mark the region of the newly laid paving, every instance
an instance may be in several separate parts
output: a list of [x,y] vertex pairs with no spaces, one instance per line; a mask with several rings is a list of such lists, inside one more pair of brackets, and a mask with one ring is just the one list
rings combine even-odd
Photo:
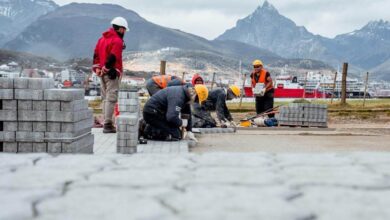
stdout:
[[115,154],[85,155],[63,155],[55,157],[46,154],[26,155],[0,154],[0,219],[133,219],[282,219],[344,219],[358,220],[363,219],[390,219],[390,153],[298,154],[244,153],[212,153],[203,155],[189,154],[140,154],[131,156]]

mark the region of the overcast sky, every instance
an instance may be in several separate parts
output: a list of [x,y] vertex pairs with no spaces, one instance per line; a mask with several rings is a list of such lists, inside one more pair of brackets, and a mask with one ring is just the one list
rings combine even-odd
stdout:
[[[73,2],[108,3],[118,4],[124,7],[135,11],[148,20],[154,23],[168,27],[178,29],[204,37],[209,39],[213,39],[221,34],[227,29],[233,27],[238,19],[245,17],[253,12],[258,6],[263,4],[264,0],[164,0],[160,2],[155,0],[113,0],[109,1],[99,0],[54,0],[57,4],[62,5]],[[359,29],[370,21],[379,19],[390,20],[390,0],[269,0],[279,11],[283,15],[291,19],[299,26],[304,26],[310,31],[315,34],[319,34],[328,37],[334,37],[335,35],[349,32]]]

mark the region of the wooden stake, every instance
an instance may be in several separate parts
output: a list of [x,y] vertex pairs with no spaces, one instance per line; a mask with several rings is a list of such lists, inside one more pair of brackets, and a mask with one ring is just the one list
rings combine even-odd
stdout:
[[215,78],[216,74],[214,71],[211,85],[211,90],[212,90],[215,82]]
[[162,75],[166,75],[166,61],[161,61],[160,66],[160,74]]
[[348,63],[344,63],[343,65],[342,82],[342,88],[341,101],[341,105],[346,105],[347,91],[347,79],[348,67]]
[[335,95],[335,93],[337,82],[337,78],[338,72],[335,73],[333,88],[331,100],[331,104],[333,104],[333,100]]
[[185,83],[186,82],[184,76],[185,78],[186,73],[184,71],[182,75],[182,79]]
[[304,86],[304,90],[303,97],[301,98],[305,99],[306,97],[306,89],[308,74],[308,73],[307,71],[305,78]]
[[365,107],[367,93],[368,87],[369,76],[369,72],[367,72],[365,84],[364,98],[363,103],[363,107]]

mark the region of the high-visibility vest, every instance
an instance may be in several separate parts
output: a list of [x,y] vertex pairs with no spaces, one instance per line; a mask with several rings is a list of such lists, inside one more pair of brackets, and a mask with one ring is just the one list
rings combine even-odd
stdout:
[[260,73],[260,76],[257,82],[255,78],[256,73],[253,72],[251,76],[252,80],[252,85],[253,89],[255,87],[257,83],[264,83],[265,85],[266,81],[266,75],[268,71],[264,69],[262,69]]
[[163,75],[159,76],[155,76],[152,78],[155,83],[162,89],[165,89],[167,86],[169,81],[171,81],[172,77],[173,76],[167,75]]

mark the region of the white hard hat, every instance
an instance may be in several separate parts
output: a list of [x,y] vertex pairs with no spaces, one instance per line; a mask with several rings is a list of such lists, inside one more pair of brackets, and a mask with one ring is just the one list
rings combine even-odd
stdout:
[[117,17],[115,18],[111,21],[112,26],[113,25],[115,25],[126,28],[126,31],[129,31],[128,23],[125,18],[121,17]]

